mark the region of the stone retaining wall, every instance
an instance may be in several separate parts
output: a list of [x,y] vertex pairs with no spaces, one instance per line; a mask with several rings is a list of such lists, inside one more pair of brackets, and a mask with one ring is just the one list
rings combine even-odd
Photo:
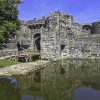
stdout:
[[5,77],[3,76],[7,77],[5,76],[19,75],[26,75],[30,73],[31,72],[35,71],[44,67],[48,65],[49,63],[49,61],[48,61],[39,60],[35,62],[23,63],[10,66],[11,67],[0,68],[0,77],[2,76]]

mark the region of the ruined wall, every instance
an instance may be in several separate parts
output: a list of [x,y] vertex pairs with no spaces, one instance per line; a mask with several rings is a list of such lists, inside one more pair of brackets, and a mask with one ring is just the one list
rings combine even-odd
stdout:
[[58,37],[58,33],[56,31],[50,30],[52,31],[47,31],[44,29],[42,29],[41,40],[41,55],[42,53],[41,58],[44,59],[54,59],[58,57],[59,57],[60,51],[60,47]]
[[[99,47],[100,40],[99,42],[100,36],[97,35],[98,32],[99,34],[99,23],[90,24],[92,23],[81,24],[73,22],[73,18],[67,14],[56,11],[58,12],[52,13],[52,11],[49,15],[48,20],[48,32],[44,32],[42,33],[41,44],[42,49],[41,51],[42,55],[41,58],[48,59],[57,59],[74,58],[90,58],[100,56],[100,45]],[[97,31],[94,31],[95,30]],[[46,53],[43,53],[44,52]]]
[[31,49],[33,50],[37,50],[36,45],[36,40],[38,37],[38,35],[35,39],[33,35],[40,34],[40,38],[41,38],[40,42],[41,48],[41,58],[44,59],[53,59],[70,58],[84,58],[99,57],[100,55],[100,35],[99,36],[100,30],[100,22],[90,23],[88,23],[80,24],[73,21],[73,17],[71,15],[64,12],[60,12],[59,10],[54,12],[50,12],[48,16],[49,17],[44,17],[41,19],[36,19],[36,18],[32,20],[24,22],[23,20],[22,25],[22,26],[20,30],[18,31],[17,36],[17,37],[21,38],[21,40],[29,41]]

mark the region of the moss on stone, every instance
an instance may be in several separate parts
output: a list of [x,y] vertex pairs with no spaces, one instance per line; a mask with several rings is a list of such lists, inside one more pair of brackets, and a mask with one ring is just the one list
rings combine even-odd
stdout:
[[7,59],[3,59],[1,60],[0,61],[0,68],[12,65],[20,63],[16,61],[12,61]]

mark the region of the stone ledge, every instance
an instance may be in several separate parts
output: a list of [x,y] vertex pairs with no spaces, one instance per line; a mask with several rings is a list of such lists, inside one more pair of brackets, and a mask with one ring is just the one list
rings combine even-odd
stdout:
[[48,66],[49,61],[43,60],[39,60],[35,62],[24,63],[13,65],[10,67],[0,68],[0,74],[1,78],[3,75],[4,77],[16,75],[26,75],[31,72],[33,72],[46,66],[47,64]]

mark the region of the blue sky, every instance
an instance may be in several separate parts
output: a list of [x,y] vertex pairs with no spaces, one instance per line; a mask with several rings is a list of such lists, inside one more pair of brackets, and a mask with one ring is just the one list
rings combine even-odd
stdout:
[[43,16],[48,16],[48,15],[50,11],[54,11],[58,9],[62,11],[66,11],[65,12],[70,14],[74,16],[74,21],[76,22],[80,22],[80,23],[100,21],[100,0],[20,0],[23,2],[18,6],[19,12],[19,19],[22,20],[30,20],[36,17],[37,18],[41,18]]

